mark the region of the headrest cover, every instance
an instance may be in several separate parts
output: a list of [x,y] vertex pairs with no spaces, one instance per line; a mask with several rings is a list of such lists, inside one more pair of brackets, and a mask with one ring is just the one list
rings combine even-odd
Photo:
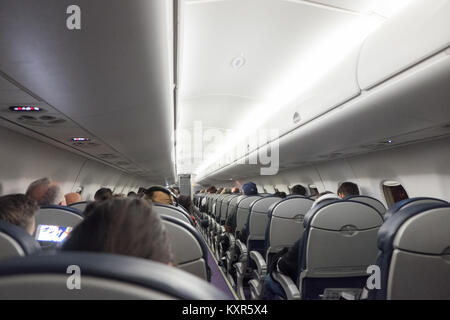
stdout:
[[394,240],[397,233],[404,223],[405,223],[410,219],[415,216],[430,210],[441,208],[448,208],[450,204],[438,203],[430,203],[428,204],[423,204],[407,208],[391,216],[391,218],[382,225],[379,231],[377,245],[380,250],[386,253],[392,251],[394,246]]

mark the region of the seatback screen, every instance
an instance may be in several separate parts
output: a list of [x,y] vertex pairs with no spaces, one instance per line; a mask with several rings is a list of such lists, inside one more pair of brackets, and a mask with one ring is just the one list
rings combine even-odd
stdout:
[[36,240],[40,241],[51,242],[62,242],[68,235],[72,230],[74,228],[70,227],[63,226],[47,225],[39,225],[37,229],[36,236]]

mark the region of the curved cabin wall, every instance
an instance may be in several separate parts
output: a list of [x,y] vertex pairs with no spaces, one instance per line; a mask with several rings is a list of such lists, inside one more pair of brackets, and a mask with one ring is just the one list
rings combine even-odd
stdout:
[[123,172],[95,161],[86,158],[17,133],[0,126],[0,143],[2,150],[0,160],[0,195],[15,193],[24,193],[31,182],[42,177],[49,177],[59,182],[63,193],[74,192],[79,185],[85,187],[82,194],[83,200],[92,200],[95,193],[100,187],[109,187],[116,193],[126,193],[132,190],[137,191],[139,186],[145,186],[149,184],[137,177],[131,176]]

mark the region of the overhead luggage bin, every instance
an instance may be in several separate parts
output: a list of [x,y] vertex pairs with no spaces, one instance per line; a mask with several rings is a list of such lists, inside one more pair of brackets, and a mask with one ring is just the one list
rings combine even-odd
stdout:
[[358,67],[358,79],[361,89],[366,90],[371,88],[443,50],[450,46],[450,20],[448,16],[450,9],[450,1],[444,0],[435,0],[433,1],[412,1],[410,5],[393,19],[387,21],[375,32],[370,35],[366,40],[361,51]]

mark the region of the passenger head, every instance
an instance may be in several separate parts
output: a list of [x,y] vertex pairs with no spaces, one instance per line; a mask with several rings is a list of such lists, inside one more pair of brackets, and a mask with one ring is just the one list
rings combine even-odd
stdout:
[[238,187],[234,187],[231,192],[233,193],[231,194],[236,194],[240,193],[240,189]]
[[274,195],[281,198],[286,198],[286,196],[287,196],[285,192],[276,191]]
[[162,204],[173,205],[175,201],[175,198],[172,192],[168,189],[161,186],[153,186],[146,190],[145,197],[146,200],[150,199],[152,202]]
[[207,193],[213,194],[217,192],[217,190],[215,186],[211,186],[207,189]]
[[35,212],[39,209],[37,202],[32,198],[22,194],[14,194],[0,197],[0,220],[8,222],[22,228],[26,231],[31,235],[35,232],[35,220],[34,216]]
[[61,193],[58,183],[52,181],[48,178],[42,178],[31,183],[26,191],[26,195],[30,197],[36,201],[39,206],[54,205],[60,204],[61,205],[66,205],[65,200]]
[[104,201],[113,198],[113,194],[111,189],[107,188],[102,188],[98,190],[97,191],[94,196],[95,201]]
[[73,192],[74,193],[69,193],[64,196],[66,201],[66,205],[68,206],[74,203],[81,202],[82,200],[81,195],[79,193]]
[[249,196],[250,195],[256,195],[258,194],[257,185],[252,182],[248,182],[242,186],[242,189],[244,194]]
[[131,256],[148,259],[167,264],[170,264],[173,260],[171,248],[165,227],[158,213],[152,209],[152,205],[144,200],[136,198],[112,199],[108,201],[99,202],[90,207],[89,211],[86,217],[69,235],[62,247],[63,250],[80,251],[99,252]]
[[171,188],[173,193],[175,194],[173,195],[179,196],[180,194],[180,190],[178,186],[174,186]]
[[351,182],[343,182],[339,187],[337,193],[341,199],[349,196],[356,196],[360,195],[359,190],[357,185]]
[[307,191],[306,188],[301,185],[296,185],[291,188],[291,194],[294,195],[298,195],[305,196],[307,195]]
[[134,191],[130,191],[127,195],[127,197],[137,197],[138,196]]
[[192,201],[190,197],[191,196],[188,196],[182,195],[178,197],[178,203],[186,209],[187,209],[190,214],[192,214],[194,211],[194,206]]

